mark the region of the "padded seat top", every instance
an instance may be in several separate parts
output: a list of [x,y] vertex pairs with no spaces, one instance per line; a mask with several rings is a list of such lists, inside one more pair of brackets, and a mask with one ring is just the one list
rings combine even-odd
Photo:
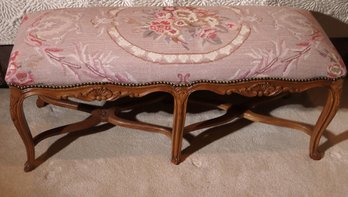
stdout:
[[318,78],[336,79],[346,75],[346,68],[341,58],[318,23],[308,11],[293,8],[281,7],[237,6],[235,7],[133,7],[75,8],[51,10],[27,14],[23,19],[17,35],[7,71],[6,80],[9,85],[24,86],[46,85],[61,86],[98,82],[121,83],[134,83],[139,84],[155,82],[171,82],[175,84],[190,83],[200,81],[229,81],[268,78],[304,80]]

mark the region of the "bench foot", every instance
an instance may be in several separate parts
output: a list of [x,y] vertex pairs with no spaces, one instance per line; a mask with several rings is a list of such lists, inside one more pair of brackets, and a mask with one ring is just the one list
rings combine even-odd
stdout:
[[323,158],[324,154],[323,152],[311,152],[309,155],[311,159],[316,160],[321,160]]
[[181,163],[181,159],[180,156],[175,158],[174,155],[171,161],[173,164],[178,165]]
[[29,172],[35,169],[36,167],[36,165],[34,163],[27,161],[24,166],[24,170],[25,172]]

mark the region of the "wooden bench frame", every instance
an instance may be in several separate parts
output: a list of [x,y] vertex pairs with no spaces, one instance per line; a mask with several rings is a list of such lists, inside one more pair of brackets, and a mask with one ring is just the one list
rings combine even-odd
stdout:
[[[116,125],[148,131],[157,132],[164,134],[170,138],[172,142],[172,162],[178,165],[181,161],[181,154],[183,135],[196,130],[222,124],[237,117],[246,119],[300,130],[310,135],[309,155],[313,159],[318,160],[322,158],[323,154],[318,149],[321,136],[336,113],[339,107],[340,96],[342,91],[343,79],[332,80],[327,78],[323,78],[307,80],[296,80],[268,79],[263,79],[244,80],[229,82],[203,81],[188,84],[174,84],[163,82],[144,84],[105,84],[101,83],[81,84],[70,86],[33,86],[23,87],[10,85],[11,96],[10,105],[11,117],[25,145],[27,154],[27,159],[24,170],[27,172],[32,170],[41,164],[35,157],[35,146],[42,140],[48,137],[64,133],[79,131],[93,126],[103,122],[107,122]],[[222,95],[228,95],[234,93],[249,97],[266,96],[275,96],[284,93],[303,92],[310,89],[320,87],[328,89],[328,96],[327,101],[315,125],[314,126],[303,123],[254,113],[252,110],[255,106],[251,106],[236,113],[231,106],[219,107],[226,110],[226,114],[220,117],[185,126],[186,110],[190,94],[194,92],[204,90],[213,92]],[[74,98],[86,101],[114,101],[125,96],[134,97],[141,97],[155,92],[165,92],[170,94],[174,99],[173,126],[172,128],[165,127],[137,121],[127,120],[117,116],[117,111],[124,110],[116,106],[102,107],[93,107],[89,105],[71,101],[69,98]],[[34,95],[38,96],[37,106],[40,107],[50,104],[91,113],[91,116],[80,122],[60,127],[43,132],[34,137],[32,135],[25,117],[23,109],[23,103],[26,98]]]

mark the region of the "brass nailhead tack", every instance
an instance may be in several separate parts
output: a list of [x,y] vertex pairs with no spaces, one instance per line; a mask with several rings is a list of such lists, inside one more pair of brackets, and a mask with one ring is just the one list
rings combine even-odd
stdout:
[[63,85],[29,85],[21,86],[17,84],[10,83],[7,85],[15,87],[21,90],[24,90],[30,88],[48,88],[59,89],[72,88],[84,86],[97,85],[105,85],[109,84],[114,85],[132,87],[137,87],[162,84],[170,85],[174,87],[189,87],[193,85],[201,83],[224,84],[234,84],[243,82],[247,82],[261,80],[275,80],[295,82],[309,82],[313,81],[322,80],[337,81],[337,80],[345,78],[344,76],[337,78],[319,77],[308,79],[292,79],[284,78],[264,77],[258,78],[242,79],[225,81],[217,80],[197,80],[189,83],[183,84],[177,84],[172,82],[164,81],[149,82],[141,83],[135,84],[137,83],[127,83],[111,82],[113,83],[107,82],[86,82],[77,84]]

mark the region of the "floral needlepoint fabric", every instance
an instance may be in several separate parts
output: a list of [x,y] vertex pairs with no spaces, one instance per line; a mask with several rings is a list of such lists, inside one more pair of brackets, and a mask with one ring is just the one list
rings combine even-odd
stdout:
[[314,18],[309,12],[300,9],[281,7],[238,6],[233,7],[150,7],[78,8],[49,10],[28,14],[22,20],[11,56],[6,78],[7,83],[17,85],[68,85],[93,82],[107,82],[140,83],[161,81],[185,84],[200,80],[211,80],[224,81],[261,78],[308,79],[323,77],[334,79],[344,76],[346,72],[344,63],[323,31]]

